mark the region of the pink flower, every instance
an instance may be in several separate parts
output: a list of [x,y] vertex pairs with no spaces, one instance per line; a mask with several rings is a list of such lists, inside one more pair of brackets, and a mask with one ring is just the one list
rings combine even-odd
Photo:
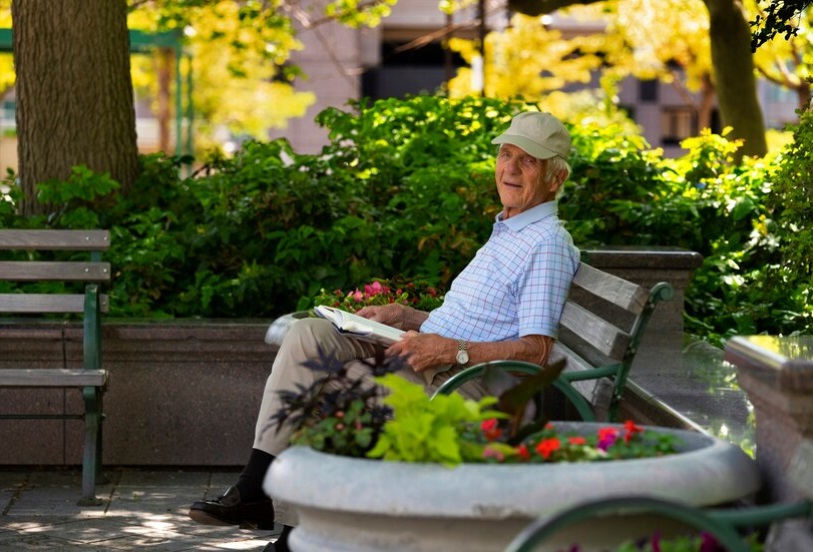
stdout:
[[357,289],[353,292],[350,292],[349,297],[353,298],[355,301],[359,302],[363,301],[364,297],[363,293]]
[[490,447],[486,446],[483,452],[483,458],[493,458],[500,462],[504,460],[504,454],[497,450]]
[[364,292],[367,297],[371,297],[377,295],[384,294],[389,292],[389,290],[386,286],[382,286],[380,282],[375,281],[371,284],[367,284],[363,287],[365,287],[365,292]]

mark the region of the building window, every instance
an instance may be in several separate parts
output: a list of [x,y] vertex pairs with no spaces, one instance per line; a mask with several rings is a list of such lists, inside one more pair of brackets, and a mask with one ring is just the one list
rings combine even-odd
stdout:
[[459,54],[446,52],[440,42],[432,42],[416,48],[404,48],[409,41],[383,41],[381,45],[381,66],[366,70],[362,77],[362,95],[373,99],[393,97],[402,97],[413,94],[436,93],[449,77],[454,76],[456,68],[464,66],[464,62]]
[[662,145],[678,145],[683,139],[698,135],[698,124],[696,111],[693,108],[687,107],[681,108],[664,108],[661,117],[661,141]]
[[653,103],[658,101],[658,88],[659,82],[656,80],[644,80],[639,82],[639,98],[641,102],[646,102]]

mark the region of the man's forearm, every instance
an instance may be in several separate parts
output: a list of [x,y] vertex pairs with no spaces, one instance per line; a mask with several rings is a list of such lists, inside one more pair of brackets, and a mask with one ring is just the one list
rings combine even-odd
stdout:
[[467,348],[469,355],[469,365],[498,360],[515,360],[533,363],[541,366],[546,363],[553,345],[553,339],[547,336],[537,335],[529,335],[514,341],[498,342],[480,342],[468,344]]

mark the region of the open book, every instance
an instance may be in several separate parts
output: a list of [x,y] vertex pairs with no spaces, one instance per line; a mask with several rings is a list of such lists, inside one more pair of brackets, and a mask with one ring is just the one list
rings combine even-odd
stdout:
[[314,308],[315,313],[331,322],[338,331],[356,339],[379,344],[386,347],[400,340],[404,331],[375,321],[358,316],[352,313],[328,306],[321,305]]

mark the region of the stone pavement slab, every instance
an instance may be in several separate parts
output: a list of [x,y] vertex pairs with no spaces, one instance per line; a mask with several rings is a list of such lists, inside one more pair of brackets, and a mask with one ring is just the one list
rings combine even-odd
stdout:
[[109,482],[97,486],[97,496],[105,501],[100,506],[84,507],[76,504],[81,494],[81,474],[79,469],[17,470],[0,471],[0,551],[109,551],[144,549],[157,552],[177,552],[197,550],[226,551],[262,551],[267,544],[276,540],[279,531],[248,531],[230,527],[216,527],[197,524],[187,517],[188,506],[194,501],[218,494],[237,478],[235,470],[212,471],[165,469],[113,469],[105,471]]

